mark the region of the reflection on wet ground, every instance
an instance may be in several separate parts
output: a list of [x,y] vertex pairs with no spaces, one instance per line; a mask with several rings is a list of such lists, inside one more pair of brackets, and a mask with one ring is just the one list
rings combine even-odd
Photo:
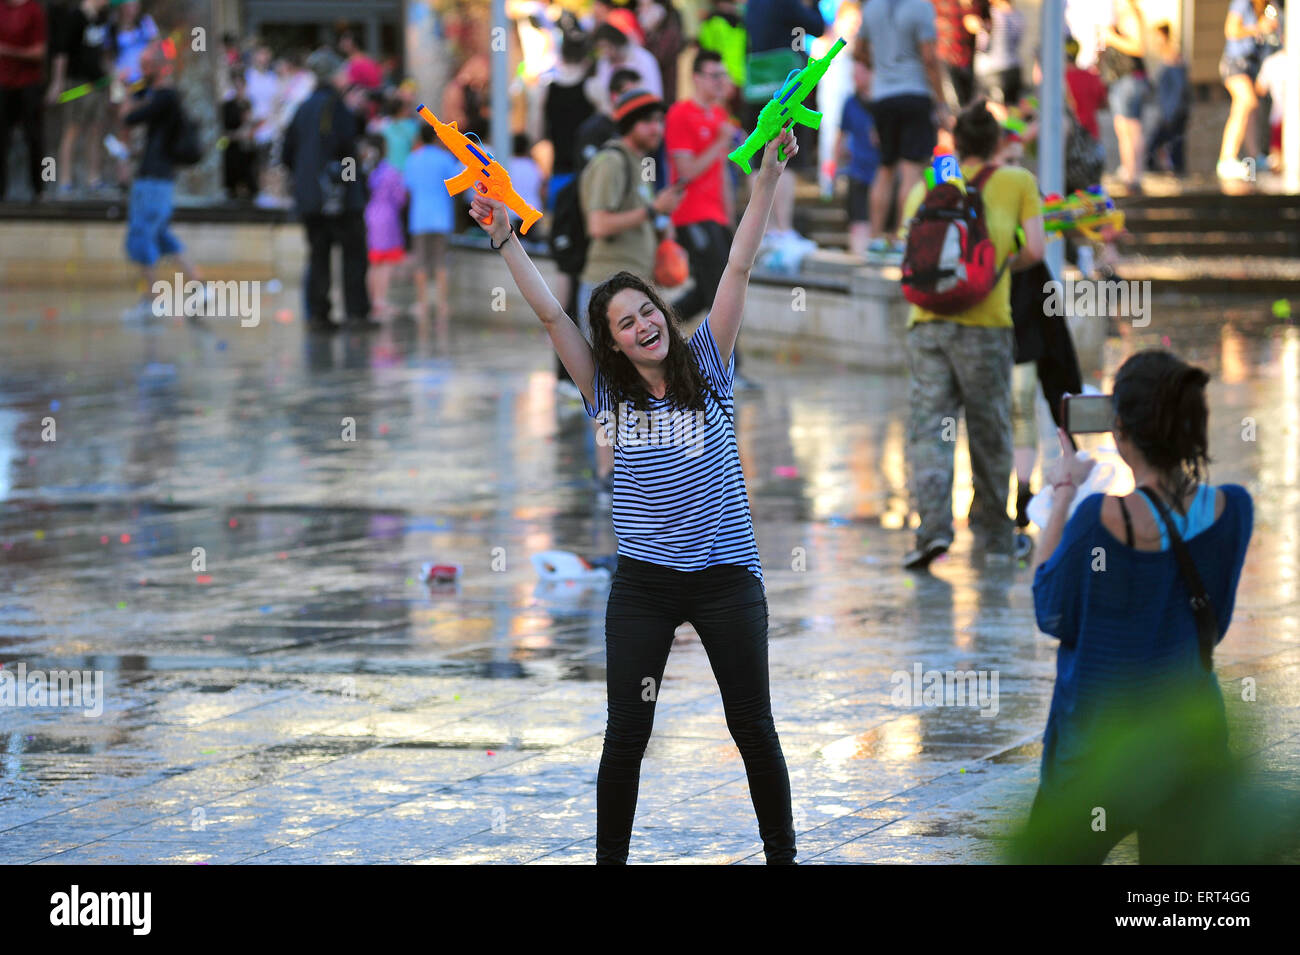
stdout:
[[[0,862],[590,862],[594,855],[595,778],[604,724],[603,585],[541,587],[528,556],[552,548],[608,555],[616,544],[590,475],[591,431],[579,406],[557,396],[542,332],[480,327],[464,316],[444,341],[403,319],[372,336],[308,340],[296,324],[121,322],[122,299],[49,289],[7,295],[0,320],[0,661],[7,668],[102,672],[103,714],[89,719],[71,707],[0,707]],[[907,379],[771,359],[749,358],[745,372],[766,387],[739,397],[739,435],[769,591],[773,701],[794,789],[802,861],[996,861],[1002,836],[1031,796],[1054,671],[1054,643],[1034,630],[1028,567],[982,567],[965,534],[930,576],[907,575],[902,432]],[[1259,681],[1244,749],[1259,752],[1263,772],[1291,774],[1300,751],[1300,603],[1297,599],[1300,503],[1300,328],[1271,318],[1268,307],[1158,303],[1150,326],[1110,340],[1106,369],[1113,372],[1127,350],[1163,342],[1211,370],[1213,479],[1245,483],[1255,496],[1257,527],[1230,634],[1216,656],[1227,697],[1245,676]],[[645,762],[631,861],[761,862],[762,856],[740,758],[728,735],[706,655],[684,625],[670,661]],[[997,714],[969,707],[892,706],[892,673],[921,669],[997,671]],[[430,589],[418,579],[426,561],[462,564],[457,584]],[[958,487],[970,483],[960,447]],[[1111,860],[1134,860],[1131,840]]]

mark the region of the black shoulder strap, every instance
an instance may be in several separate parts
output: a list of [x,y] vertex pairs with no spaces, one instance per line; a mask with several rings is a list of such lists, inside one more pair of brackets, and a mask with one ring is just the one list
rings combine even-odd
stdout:
[[628,191],[632,192],[636,192],[636,170],[633,158],[626,148],[619,146],[611,147],[622,154],[627,168]]
[[1197,625],[1201,662],[1207,671],[1212,671],[1212,661],[1213,649],[1218,637],[1218,626],[1211,602],[1185,543],[1175,528],[1165,505],[1158,495],[1147,486],[1138,488],[1151,502],[1165,524],[1171,546],[1190,595],[1190,603]]
[[1126,540],[1126,545],[1132,549],[1134,546],[1134,537],[1131,519],[1124,496],[1117,498],[1125,526]]

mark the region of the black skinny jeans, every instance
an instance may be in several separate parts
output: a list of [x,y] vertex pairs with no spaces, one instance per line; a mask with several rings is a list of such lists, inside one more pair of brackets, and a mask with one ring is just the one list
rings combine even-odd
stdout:
[[[744,566],[720,565],[693,572],[679,571],[620,555],[608,599],[606,623],[608,720],[597,785],[597,864],[625,864],[637,801],[640,764],[651,733],[655,708],[657,696],[676,627],[685,621],[691,622],[701,639],[721,691],[728,729],[741,752],[768,864],[792,864],[796,853],[788,772],[774,724],[769,695],[766,598],[761,582]],[[651,694],[646,678],[654,680]]]

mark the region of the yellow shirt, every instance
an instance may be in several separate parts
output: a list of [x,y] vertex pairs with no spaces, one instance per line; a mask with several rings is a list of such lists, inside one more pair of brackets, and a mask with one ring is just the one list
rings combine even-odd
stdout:
[[[1002,166],[991,175],[985,185],[982,194],[985,221],[996,252],[996,261],[999,267],[1014,250],[1016,229],[1026,221],[1043,213],[1036,178],[1028,170],[1013,166]],[[909,309],[908,328],[917,322],[941,320],[979,327],[1013,327],[1010,302],[1011,275],[1008,269],[988,296],[970,309],[951,315],[939,315],[914,305]],[[901,217],[904,223],[909,222],[920,206],[927,191],[926,183],[922,179],[908,196]],[[966,183],[972,182],[985,163],[977,158],[964,161],[961,166]]]

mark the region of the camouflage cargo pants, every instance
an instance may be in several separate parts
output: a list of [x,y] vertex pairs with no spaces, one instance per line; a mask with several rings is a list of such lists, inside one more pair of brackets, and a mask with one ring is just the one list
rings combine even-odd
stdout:
[[947,321],[917,322],[906,334],[911,376],[907,457],[909,493],[912,507],[922,519],[917,532],[918,547],[935,538],[953,539],[952,497],[957,418],[964,409],[973,483],[973,498],[968,521],[978,547],[990,553],[1011,554],[1013,547],[1013,525],[1006,508],[1012,460],[1011,406],[1014,332],[1011,328],[971,327]]

